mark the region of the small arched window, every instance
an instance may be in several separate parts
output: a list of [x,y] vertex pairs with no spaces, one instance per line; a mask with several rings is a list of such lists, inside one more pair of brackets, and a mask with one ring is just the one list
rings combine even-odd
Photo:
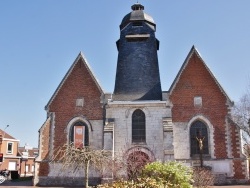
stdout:
[[146,142],[146,134],[145,119],[145,115],[143,111],[139,109],[138,109],[134,111],[132,115],[132,142],[135,143],[142,142]]
[[83,148],[85,146],[89,146],[89,132],[88,127],[85,123],[81,122],[76,122],[71,128],[70,135],[70,139],[71,143],[74,143],[74,146],[78,148]]
[[191,140],[190,144],[191,152],[190,151],[191,157],[196,155],[199,154],[200,154],[200,148],[202,148],[201,152],[203,153],[201,154],[209,154],[208,139],[208,134],[207,127],[203,122],[199,121],[196,121],[191,125],[190,130],[190,140]]

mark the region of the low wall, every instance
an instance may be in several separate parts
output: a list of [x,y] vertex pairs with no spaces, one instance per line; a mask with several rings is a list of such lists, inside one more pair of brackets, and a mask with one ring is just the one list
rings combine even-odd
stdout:
[[[38,178],[34,186],[44,186],[44,187],[48,186],[52,186],[56,187],[61,186],[69,186],[82,187],[86,184],[84,184],[85,178],[81,177],[38,177]],[[90,186],[94,186],[100,184],[101,182],[101,178],[99,177],[92,177],[90,178],[89,179],[89,184]]]

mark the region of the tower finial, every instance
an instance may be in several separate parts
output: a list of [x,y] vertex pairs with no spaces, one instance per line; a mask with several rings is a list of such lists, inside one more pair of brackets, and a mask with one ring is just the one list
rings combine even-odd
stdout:
[[138,10],[144,10],[144,6],[139,3],[137,3],[132,6],[131,7],[133,11]]

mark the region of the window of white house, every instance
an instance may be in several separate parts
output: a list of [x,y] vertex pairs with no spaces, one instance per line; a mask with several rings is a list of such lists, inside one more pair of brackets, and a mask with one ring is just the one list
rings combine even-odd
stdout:
[[13,154],[13,142],[8,142],[7,145],[7,154]]
[[25,167],[25,171],[28,172],[29,172],[29,165],[26,165]]
[[35,166],[33,164],[31,167],[31,172],[34,172],[35,170]]
[[9,161],[8,165],[8,169],[9,171],[16,170],[17,164],[17,162],[13,161]]

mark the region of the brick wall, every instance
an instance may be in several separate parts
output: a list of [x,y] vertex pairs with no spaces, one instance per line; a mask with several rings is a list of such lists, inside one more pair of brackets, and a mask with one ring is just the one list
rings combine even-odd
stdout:
[[48,118],[44,124],[42,128],[41,130],[40,128],[40,144],[41,148],[40,149],[40,153],[41,159],[45,159],[47,157],[49,150],[49,140],[51,140],[47,138],[50,138],[50,132],[51,122],[51,118]]
[[[214,140],[216,144],[215,147],[215,157],[218,159],[223,158],[227,158],[226,141],[225,128],[225,118],[227,114],[227,110],[228,108],[226,104],[227,99],[223,92],[221,91],[214,78],[213,78],[196,52],[193,52],[188,61],[185,68],[183,69],[179,79],[176,84],[170,96],[170,99],[173,104],[172,113],[173,122],[187,122],[193,117],[200,114],[206,117],[211,123],[214,127]],[[202,107],[194,107],[194,96],[202,96]]]
[[231,138],[232,142],[231,146],[232,150],[232,155],[234,159],[233,161],[234,177],[236,179],[245,179],[246,167],[245,162],[246,164],[244,157],[243,158],[241,152],[240,147],[241,149],[240,140],[240,133],[239,128],[236,127],[238,126],[231,121],[229,121],[231,130]]
[[[35,160],[38,161],[46,160],[49,154],[49,149],[50,135],[51,121],[51,117],[48,117],[48,118],[43,125],[40,130],[40,134],[39,143],[40,146],[39,150],[39,158]],[[49,170],[47,162],[42,162],[41,165],[39,161],[38,163],[40,164],[35,167],[37,168],[36,171],[37,171],[39,176],[47,176],[49,172]]]
[[[102,94],[100,90],[97,86],[87,66],[81,57],[79,58],[72,70],[64,82],[51,103],[48,108],[50,112],[55,112],[55,117],[54,122],[55,120],[54,138],[53,142],[54,146],[52,147],[56,148],[66,143],[67,137],[65,133],[66,126],[73,117],[79,116],[83,116],[89,120],[103,120],[103,113],[102,106],[100,102],[100,98]],[[76,107],[76,99],[84,97],[84,107]]]
[[48,162],[42,162],[39,164],[38,175],[39,176],[47,176],[49,173],[49,166]]
[[245,179],[245,175],[244,174],[245,168],[244,168],[242,163],[244,163],[244,161],[238,159],[234,159],[233,162],[234,174],[234,178],[237,179]]

